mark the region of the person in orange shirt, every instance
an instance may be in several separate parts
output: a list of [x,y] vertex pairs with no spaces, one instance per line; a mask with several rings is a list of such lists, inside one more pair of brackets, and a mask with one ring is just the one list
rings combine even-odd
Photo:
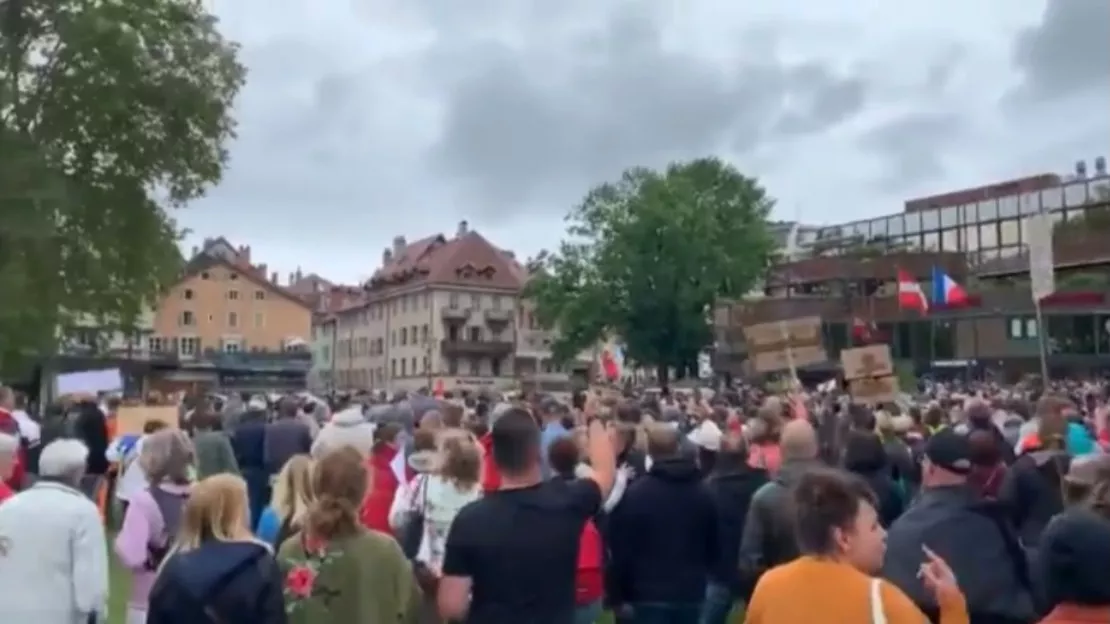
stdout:
[[[795,526],[801,557],[764,573],[757,583],[744,619],[747,624],[796,624],[808,622],[841,622],[883,624],[920,624],[928,621],[927,616],[896,586],[873,575],[881,569],[885,548],[885,533],[879,522],[874,494],[864,481],[850,474],[832,469],[816,469],[801,477],[794,494]],[[925,547],[919,573],[924,583],[935,595],[940,608],[940,624],[970,624],[965,602],[950,566]]]

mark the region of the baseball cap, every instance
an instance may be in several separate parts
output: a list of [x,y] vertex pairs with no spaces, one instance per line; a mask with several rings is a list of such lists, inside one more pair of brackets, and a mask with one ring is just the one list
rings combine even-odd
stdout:
[[932,464],[954,473],[964,475],[968,474],[971,469],[971,449],[967,435],[963,434],[951,427],[946,427],[935,433],[927,440],[924,449],[924,454]]

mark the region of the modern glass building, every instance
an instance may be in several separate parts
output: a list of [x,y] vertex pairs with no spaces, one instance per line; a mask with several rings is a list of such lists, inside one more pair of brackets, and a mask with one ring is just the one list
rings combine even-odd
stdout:
[[1065,181],[1056,176],[1039,176],[907,202],[904,213],[832,226],[798,226],[797,244],[801,248],[831,254],[863,244],[901,250],[952,251],[966,253],[972,266],[979,266],[992,260],[1022,255],[1029,239],[1025,218],[1043,211],[1050,212],[1056,223],[1085,218],[1092,211],[1110,212],[1110,176],[1103,174],[1096,178]]

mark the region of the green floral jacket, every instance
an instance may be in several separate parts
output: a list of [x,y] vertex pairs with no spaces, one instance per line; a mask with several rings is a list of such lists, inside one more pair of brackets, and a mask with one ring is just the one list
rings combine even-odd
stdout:
[[397,542],[388,536],[366,530],[352,536],[333,541],[325,545],[306,545],[300,533],[285,541],[279,550],[278,559],[285,577],[284,595],[289,624],[330,624],[349,623],[370,624],[416,624],[421,596],[410,565]]

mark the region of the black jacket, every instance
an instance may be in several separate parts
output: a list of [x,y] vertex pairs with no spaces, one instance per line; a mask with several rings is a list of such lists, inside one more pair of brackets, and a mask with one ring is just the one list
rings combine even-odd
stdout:
[[241,470],[266,470],[265,455],[266,425],[264,416],[248,415],[236,427],[231,436],[231,441],[236,460]]
[[1061,451],[1032,451],[1019,456],[1007,471],[998,494],[998,500],[1007,509],[1024,545],[1029,548],[1036,548],[1045,527],[1052,518],[1064,509],[1062,480],[1068,471],[1070,459],[1066,453]]
[[264,545],[248,542],[222,542],[213,540],[192,551],[173,554],[165,563],[150,593],[147,624],[229,624],[241,622],[256,624],[283,624],[287,622],[284,604],[282,573],[273,555]]
[[884,452],[883,458],[868,458],[846,463],[845,468],[867,482],[876,496],[878,504],[877,511],[882,526],[887,529],[901,514],[904,508],[904,500],[902,491],[893,479],[891,466],[887,464],[887,457]]
[[918,574],[924,555],[921,547],[928,546],[950,565],[965,596],[972,624],[1017,623],[1028,624],[1037,620],[1029,564],[1014,533],[996,504],[984,502],[970,487],[951,486],[923,490],[916,501],[889,529],[882,576],[896,585],[936,623],[939,611],[932,593],[926,590]]
[[749,597],[754,587],[754,578],[740,575],[739,552],[746,518],[754,495],[770,478],[766,470],[750,467],[745,464],[738,466],[723,466],[718,462],[717,469],[706,481],[706,488],[714,502],[718,520],[718,533],[719,547],[718,558],[710,577],[713,582],[727,587],[738,596]]
[[753,497],[743,529],[740,551],[740,564],[745,575],[756,578],[765,570],[796,559],[799,555],[799,550],[792,526],[790,492],[804,473],[824,465],[816,460],[785,460],[774,478],[758,490]]
[[715,564],[721,550],[718,538],[718,520],[713,500],[700,479],[700,473],[694,462],[688,458],[654,460],[649,472],[629,485],[620,503],[610,514],[608,543],[611,555],[609,572],[612,577],[611,589],[617,594],[609,598],[615,603],[659,602],[698,605],[704,600],[706,581]]

